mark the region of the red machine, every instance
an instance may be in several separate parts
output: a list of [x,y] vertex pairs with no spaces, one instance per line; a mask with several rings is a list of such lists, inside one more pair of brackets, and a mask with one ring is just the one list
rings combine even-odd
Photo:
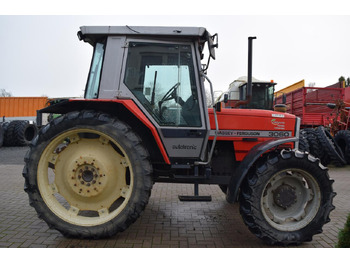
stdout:
[[[307,87],[303,87],[284,95],[286,98],[287,112],[295,115],[301,118],[301,128],[320,126],[330,126],[333,122],[336,113],[333,108],[327,107],[331,104],[339,103],[339,101],[344,101],[345,95],[345,88],[331,88]],[[276,104],[283,104],[283,95],[276,98]]]
[[[267,110],[222,108],[221,102],[208,109],[204,81],[208,80],[213,98],[213,87],[207,73],[210,58],[215,59],[215,49],[218,45],[216,35],[211,36],[205,28],[177,27],[133,27],[93,26],[81,28],[78,33],[79,39],[92,45],[94,51],[84,99],[65,99],[43,109],[38,113],[49,113],[61,115],[42,128],[26,156],[24,169],[25,189],[33,206],[39,215],[49,226],[58,230],[68,237],[89,238],[105,238],[127,229],[141,214],[148,202],[153,184],[158,182],[194,184],[194,196],[179,196],[180,201],[211,201],[210,196],[198,196],[198,184],[217,184],[223,190],[229,203],[239,201],[242,217],[249,229],[260,238],[271,244],[296,244],[311,240],[313,235],[321,233],[323,225],[329,221],[329,214],[334,208],[332,201],[335,194],[327,171],[313,155],[298,149],[300,119],[294,115]],[[252,42],[255,37],[249,37],[248,42],[248,73],[247,94],[242,104],[247,104],[252,96]],[[205,66],[201,63],[206,45],[209,56]]]

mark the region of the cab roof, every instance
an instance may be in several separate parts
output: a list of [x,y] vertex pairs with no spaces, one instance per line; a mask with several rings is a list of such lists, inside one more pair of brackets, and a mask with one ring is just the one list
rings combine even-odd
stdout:
[[164,27],[142,26],[81,26],[78,35],[79,39],[89,43],[93,45],[100,39],[107,36],[116,36],[120,35],[127,36],[148,36],[174,38],[180,37],[187,38],[198,38],[204,42],[207,40],[210,35],[205,28],[201,27]]

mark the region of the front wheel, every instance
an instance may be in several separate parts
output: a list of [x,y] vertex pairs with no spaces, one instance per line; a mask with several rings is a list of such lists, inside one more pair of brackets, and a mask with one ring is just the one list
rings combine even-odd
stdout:
[[26,164],[23,171],[25,179],[25,190],[28,194],[31,205],[35,208],[39,216],[52,228],[56,229],[66,236],[71,237],[96,239],[110,236],[125,229],[136,220],[147,204],[152,186],[151,176],[152,170],[147,150],[142,146],[140,138],[124,123],[111,116],[90,111],[69,113],[59,118],[55,119],[42,129],[37,137],[32,143],[30,150],[25,159]]
[[330,211],[334,209],[332,201],[335,194],[332,188],[333,180],[329,179],[328,173],[326,168],[319,164],[319,160],[308,154],[298,151],[288,151],[284,150],[279,153],[271,153],[267,156],[257,165],[255,170],[251,170],[244,182],[241,189],[240,202],[240,211],[245,223],[254,234],[269,244],[289,245],[290,244],[299,244],[306,241],[311,241],[314,234],[322,233],[322,228],[324,224],[330,221],[329,216]]

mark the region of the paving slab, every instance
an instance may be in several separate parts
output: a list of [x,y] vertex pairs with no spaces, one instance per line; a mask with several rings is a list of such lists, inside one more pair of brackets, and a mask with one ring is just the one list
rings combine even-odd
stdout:
[[[139,219],[125,231],[108,239],[94,240],[85,240],[66,238],[61,235],[58,231],[49,229],[45,222],[39,219],[34,209],[30,207],[27,195],[23,190],[24,180],[22,176],[23,158],[27,150],[26,148],[3,148],[0,151],[0,247],[9,248],[13,247],[20,248],[58,248],[69,247],[81,248],[85,247],[108,248],[208,248],[261,248],[270,247],[253,235],[244,224],[239,212],[239,205],[227,203],[224,195],[217,185],[200,185],[199,190],[200,195],[212,195],[212,202],[180,202],[177,195],[193,195],[193,185],[160,183],[154,185],[149,203]],[[323,227],[324,232],[314,236],[313,241],[302,244],[297,248],[333,248],[337,242],[339,230],[343,228],[350,210],[350,166],[340,168],[330,167],[329,174],[335,180],[334,189],[337,193],[333,204],[337,207],[330,215],[331,221]],[[8,152],[11,157],[5,156]]]

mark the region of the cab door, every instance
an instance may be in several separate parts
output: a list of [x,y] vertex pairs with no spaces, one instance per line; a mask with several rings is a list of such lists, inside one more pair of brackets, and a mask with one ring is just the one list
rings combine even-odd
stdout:
[[197,61],[198,61],[193,43],[179,43],[127,40],[124,55],[124,68],[122,74],[123,81],[120,84],[119,95],[123,97],[131,97],[137,103],[144,113],[156,127],[172,163],[177,163],[201,160],[206,157],[206,145],[208,138],[209,123],[206,114],[207,110],[204,106],[204,101],[202,92],[203,88],[198,74],[199,70]]

